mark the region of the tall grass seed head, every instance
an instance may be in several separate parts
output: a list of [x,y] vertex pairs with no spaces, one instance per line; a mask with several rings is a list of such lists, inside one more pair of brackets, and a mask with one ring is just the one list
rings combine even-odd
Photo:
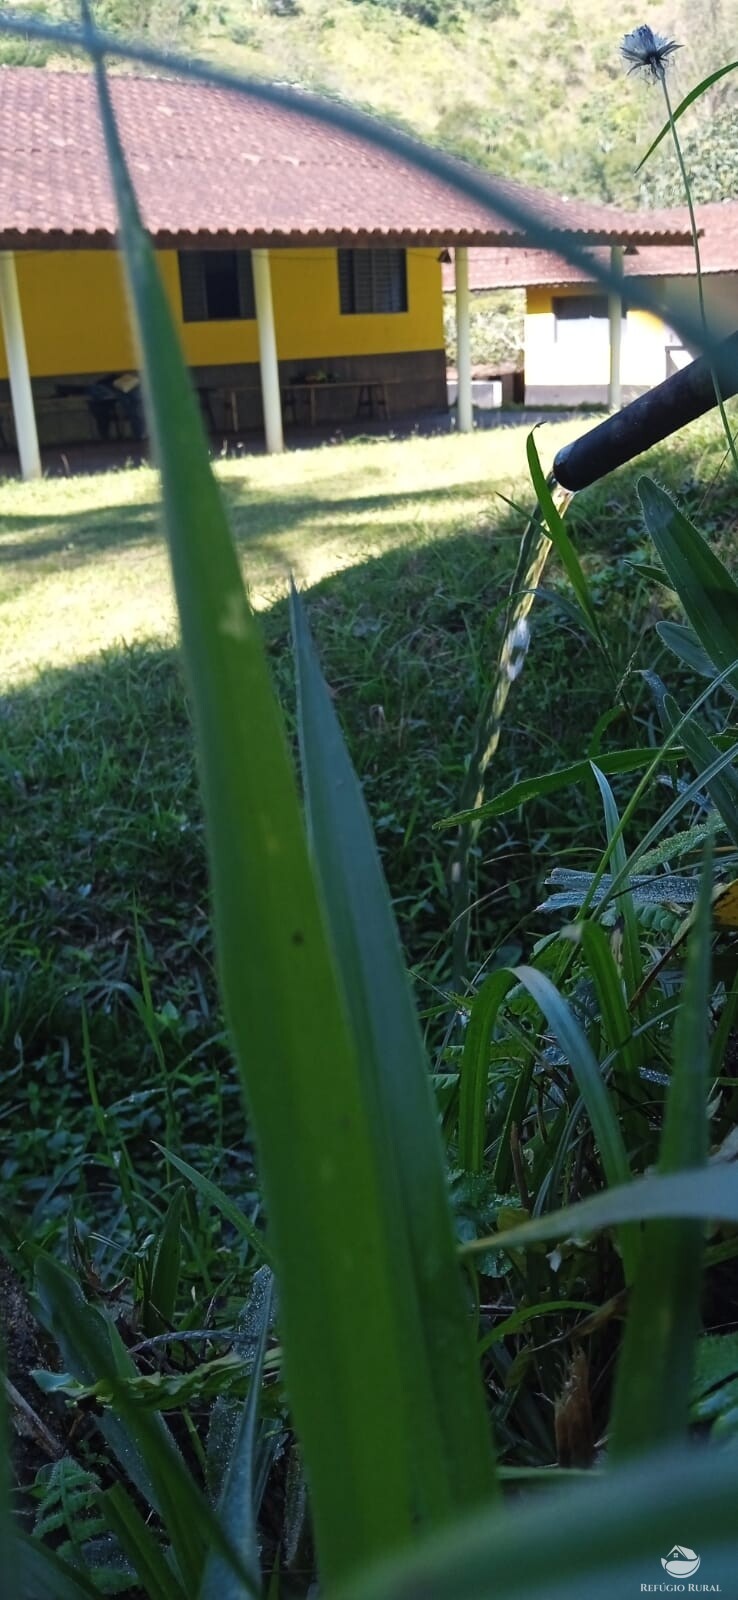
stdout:
[[510,630],[504,642],[502,654],[502,664],[505,674],[510,682],[514,682],[522,670],[530,641],[530,629],[526,618],[519,618]]
[[624,36],[620,47],[623,60],[629,64],[629,73],[641,71],[654,81],[663,80],[670,56],[682,46],[653,31],[646,25],[642,25]]

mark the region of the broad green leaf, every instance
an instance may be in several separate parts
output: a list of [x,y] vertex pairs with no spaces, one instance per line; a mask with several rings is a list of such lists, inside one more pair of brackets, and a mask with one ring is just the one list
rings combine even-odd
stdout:
[[460,1067],[459,1114],[459,1163],[468,1172],[482,1172],[486,1139],[486,1110],[489,1084],[490,1040],[500,1005],[516,979],[508,968],[490,974],[473,1000],[466,1029]]
[[233,1546],[239,1553],[244,1571],[250,1575],[252,1582],[247,1586],[218,1552],[212,1552],[207,1561],[199,1600],[249,1600],[249,1595],[261,1593],[258,1529],[254,1492],[255,1456],[263,1371],[272,1313],[272,1285],[270,1280],[263,1292],[259,1325],[251,1372],[249,1393],[245,1403],[218,1506],[218,1517]]
[[281,715],[272,690],[260,631],[248,603],[220,495],[210,467],[201,418],[150,244],[145,237],[120,144],[104,71],[97,65],[98,97],[120,222],[120,235],[162,488],[166,525],[196,732],[207,829],[219,969],[224,1001],[253,1124],[280,1293],[286,1383],[296,1428],[304,1450],[322,1578],[328,1583],[413,1536],[416,1511],[414,1449],[404,1398],[407,1329],[401,1315],[382,1189],[383,1175],[368,1120],[356,1050],[350,1032],[311,865]]
[[80,1376],[105,1379],[110,1387],[114,1411],[112,1419],[106,1412],[97,1424],[107,1438],[106,1425],[113,1420],[125,1444],[115,1450],[131,1481],[139,1488],[142,1466],[151,1487],[145,1498],[159,1512],[171,1544],[185,1593],[197,1595],[207,1550],[214,1543],[239,1570],[239,1561],[189,1472],[172,1437],[159,1416],[131,1401],[125,1382],[135,1367],[112,1322],[93,1306],[87,1303],[72,1276],[48,1255],[38,1251],[35,1263],[39,1288],[48,1313],[50,1326],[71,1369]]
[[[701,645],[692,628],[669,621],[656,623],[656,631],[662,641],[682,662],[699,675],[712,680],[718,676],[715,663]],[[725,685],[727,691],[735,699],[738,692],[728,681]]]
[[[627,872],[613,874],[610,892],[603,897],[604,902],[619,892],[623,882],[631,877],[633,869],[644,858],[649,856],[659,840],[686,806],[707,788],[712,780],[732,765],[738,756],[738,742],[728,745],[705,770],[691,782],[682,786],[674,800],[638,844],[629,852]],[[633,814],[633,799],[624,812],[624,820]]]
[[[709,822],[696,824],[690,828],[668,837],[655,847],[639,857],[639,865],[641,873],[650,872],[653,867],[662,865],[688,852],[691,853],[701,848],[707,837],[720,831],[720,825],[714,817]],[[695,881],[695,895],[697,886]]]
[[[704,1226],[696,1219],[654,1221],[645,1228],[618,1367],[611,1425],[613,1461],[686,1435],[699,1316]],[[688,943],[684,990],[674,1027],[673,1064],[657,1170],[663,1177],[706,1163],[708,1150],[707,1098],[708,1088],[712,894],[713,884],[711,840],[706,847],[695,921]]]
[[207,1178],[172,1151],[154,1142],[155,1148],[159,1149],[171,1166],[189,1181],[205,1201],[227,1218],[239,1234],[252,1246],[259,1257],[268,1262],[270,1258],[266,1240],[241,1208],[212,1180]]
[[[518,781],[474,811],[463,811],[445,818],[435,826],[444,829],[474,817],[482,819],[504,815],[533,800],[560,790],[577,786],[591,778],[593,764],[587,759],[572,763],[566,767]],[[645,747],[600,754],[597,759],[599,770],[609,775],[634,771],[650,765],[654,760],[655,751]],[[661,754],[660,759],[664,765],[675,765],[684,759],[684,752],[678,748],[670,748]]]
[[10,1442],[7,1413],[4,1351],[0,1345],[0,1570],[8,1586],[8,1593],[12,1595],[18,1589],[18,1575],[19,1555],[16,1530],[13,1523],[11,1500],[11,1489]]
[[699,532],[662,489],[647,477],[641,477],[637,486],[647,530],[678,595],[690,623],[704,649],[720,672],[736,663],[733,683],[738,685],[738,587],[723,564],[710,548]]
[[692,1382],[692,1399],[697,1400],[718,1386],[738,1377],[738,1333],[729,1333],[720,1335],[705,1335],[698,1340]]
[[381,1163],[388,1236],[395,1246],[398,1296],[404,1292],[407,1330],[400,1355],[406,1357],[405,1394],[416,1459],[418,1504],[433,1522],[490,1495],[493,1480],[489,1437],[466,1302],[460,1278],[430,1076],[389,897],[364,800],[316,656],[299,596],[292,590],[292,626],[296,661],[299,741],[309,835],[361,1068],[366,1112]]
[[[7,1589],[8,1600],[100,1600],[100,1591],[88,1576],[73,1568],[53,1551],[33,1538],[20,1533],[18,1541],[19,1578],[14,1580],[15,1587]],[[3,1570],[3,1581],[8,1577]]]
[[[112,1321],[87,1302],[76,1280],[47,1255],[40,1251],[34,1256],[39,1296],[45,1325],[58,1343],[66,1368],[82,1384],[93,1384],[112,1370],[125,1379],[136,1377],[136,1368]],[[134,1437],[123,1419],[106,1411],[95,1416],[96,1425],[123,1469],[146,1503],[160,1510],[154,1484],[144,1457]]]
[[497,1510],[467,1518],[414,1551],[365,1574],[348,1589],[339,1589],[330,1600],[580,1600],[621,1600],[652,1581],[658,1587],[663,1576],[660,1558],[667,1557],[676,1537],[686,1537],[701,1556],[700,1581],[713,1582],[727,1598],[734,1593],[738,1556],[735,1509],[738,1492],[738,1447],[731,1442],[724,1447],[654,1452],[627,1466],[508,1504]]
[[[587,901],[588,908],[599,906],[606,899],[615,899],[615,904],[619,905],[623,881],[627,882],[633,904],[640,907],[671,904],[692,906],[696,901],[698,889],[698,878],[669,873],[629,875],[627,862],[618,875],[556,867],[552,869],[545,882],[556,891],[536,908],[547,912],[579,908]],[[669,854],[668,850],[648,852],[652,861],[659,854]],[[618,883],[617,898],[614,897],[614,885]]]
[[[631,569],[635,576],[663,586],[671,590],[671,585],[664,571],[654,564],[643,561],[630,561],[626,563]],[[657,624],[657,631],[661,626]]]
[[[680,732],[683,744],[699,777],[712,768],[720,753],[706,732],[693,717],[683,718],[676,703],[670,695],[665,695],[663,703],[663,716],[667,726],[672,728],[681,721]],[[733,844],[738,845],[738,777],[732,763],[704,783],[711,799],[723,822]]]
[[100,1496],[100,1508],[136,1574],[148,1600],[187,1600],[187,1595],[165,1558],[162,1548],[121,1483],[115,1483]]
[[648,1221],[665,1217],[738,1222],[738,1173],[728,1164],[714,1164],[704,1169],[686,1170],[675,1176],[649,1176],[598,1194],[576,1204],[468,1242],[460,1247],[462,1255],[474,1255],[494,1249],[512,1250],[567,1236],[577,1237],[625,1223]]

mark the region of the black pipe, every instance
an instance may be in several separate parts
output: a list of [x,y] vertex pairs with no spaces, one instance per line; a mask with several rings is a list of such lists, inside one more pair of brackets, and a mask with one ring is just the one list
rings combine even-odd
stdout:
[[708,411],[716,404],[715,377],[723,400],[738,393],[738,335],[737,331],[711,351],[711,360],[700,357],[572,443],[563,447],[556,456],[553,468],[555,479],[565,490],[576,491],[583,489]]

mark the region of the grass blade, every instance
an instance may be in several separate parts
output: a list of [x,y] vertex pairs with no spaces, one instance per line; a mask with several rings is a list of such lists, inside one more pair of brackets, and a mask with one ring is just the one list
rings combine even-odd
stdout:
[[644,155],[635,170],[637,174],[648,161],[664,138],[668,136],[672,131],[673,126],[691,105],[717,82],[728,74],[738,69],[738,60],[722,66],[703,79],[688,93],[674,110],[670,119],[664,124]]
[[489,975],[473,1002],[465,1035],[460,1070],[459,1119],[459,1164],[469,1172],[480,1173],[483,1167],[486,1138],[486,1110],[489,1074],[489,1041],[499,1008],[505,996],[516,980],[509,970],[504,969]]
[[104,72],[98,63],[98,96],[120,221],[121,238],[161,479],[172,566],[200,758],[222,991],[253,1123],[278,1278],[287,1389],[305,1457],[320,1564],[326,1582],[339,1578],[379,1553],[412,1539],[414,1510],[414,1440],[409,1436],[403,1389],[405,1328],[398,1319],[391,1240],[387,1238],[380,1172],[367,1124],[358,1063],[352,1044],[307,851],[293,772],[256,622],[249,607],[218,488],[212,475],[199,412],[151,249],[143,231],[118,136]]
[[130,1497],[120,1483],[112,1485],[100,1498],[100,1506],[109,1526],[134,1569],[146,1595],[146,1600],[187,1600],[187,1596],[164,1557],[163,1551]]
[[628,1182],[631,1174],[627,1153],[618,1122],[598,1064],[590,1046],[571,1010],[554,985],[545,975],[530,967],[523,966],[515,969],[515,975],[531,995],[543,1013],[570,1065],[571,1071],[586,1108],[607,1180],[612,1185]]
[[375,844],[369,815],[319,666],[299,597],[292,591],[292,623],[297,676],[299,738],[309,834],[358,1053],[368,1114],[383,1161],[383,1181],[388,1227],[397,1249],[399,1282],[407,1292],[406,1316],[416,1336],[407,1342],[406,1399],[411,1408],[419,1504],[433,1521],[487,1497],[493,1487],[489,1435],[456,1253],[430,1077],[388,893]]
[[[605,1176],[609,1184],[614,1186],[628,1181],[631,1175],[627,1152],[620,1126],[598,1064],[587,1040],[567,1003],[550,980],[543,974],[530,967],[518,967],[515,973],[543,1012],[566,1057],[589,1118]],[[633,1229],[620,1229],[619,1240],[627,1283],[632,1281],[638,1254],[638,1241]]]
[[584,1482],[465,1520],[414,1553],[364,1576],[348,1590],[340,1590],[332,1600],[489,1600],[569,1600],[586,1595],[589,1600],[621,1600],[625,1594],[638,1592],[645,1571],[660,1576],[659,1554],[672,1546],[675,1527],[690,1529],[689,1537],[702,1556],[702,1571],[728,1595],[733,1593],[738,1549],[734,1510],[738,1493],[738,1449],[731,1444],[725,1448],[654,1453],[639,1462]]
[[594,922],[584,920],[577,929],[583,952],[595,986],[599,1008],[610,1049],[615,1055],[613,1074],[615,1083],[623,1098],[623,1107],[627,1106],[639,1084],[638,1072],[641,1054],[635,1048],[632,1019],[625,1002],[621,977],[609,941],[602,928]]
[[269,1262],[269,1253],[266,1241],[248,1217],[213,1180],[206,1178],[182,1158],[164,1146],[155,1144],[171,1165],[190,1182],[203,1199],[230,1221],[236,1230],[254,1249],[256,1254],[265,1262]]
[[[617,808],[612,790],[604,774],[593,762],[593,771],[602,797],[609,850],[609,863],[614,877],[618,877],[622,885],[618,900],[618,909],[623,921],[622,962],[627,995],[631,997],[639,990],[643,977],[643,969],[637,920],[627,874],[628,860]],[[638,1040],[633,1040],[633,1050],[642,1058],[643,1046]]]
[[578,1237],[625,1223],[637,1223],[665,1217],[738,1222],[738,1174],[727,1164],[714,1164],[705,1169],[685,1170],[676,1175],[645,1177],[606,1191],[575,1204],[461,1245],[461,1255],[472,1255],[492,1249],[521,1248],[566,1236]]
[[[686,1434],[699,1315],[704,1225],[692,1219],[654,1222],[646,1229],[619,1363],[612,1417],[612,1454],[614,1461]],[[674,1060],[657,1171],[665,1176],[706,1163],[708,1150],[707,1107],[709,1054],[708,1033],[713,873],[711,841],[706,848],[694,927],[689,937],[684,991],[674,1029]]]
[[[504,815],[536,798],[584,783],[592,776],[592,762],[587,758],[551,772],[540,774],[517,781],[492,799],[481,804],[477,810],[459,812],[443,819],[437,826],[442,829],[475,818],[482,820]],[[630,772],[650,765],[654,759],[654,749],[633,748],[598,755],[597,764],[600,771],[609,775]],[[663,751],[663,764],[676,764],[683,759],[684,752],[676,747]]]
[[545,521],[549,536],[559,557],[579,603],[584,620],[591,637],[603,649],[603,639],[597,616],[582,567],[561,515],[556,506],[540,462],[534,432],[527,436],[526,447],[528,465],[535,493]]
[[181,1261],[181,1218],[185,1191],[183,1185],[179,1185],[173,1192],[154,1253],[146,1312],[152,1325],[145,1330],[151,1334],[172,1326],[179,1284]]
[[272,1280],[264,1291],[249,1388],[218,1508],[218,1517],[233,1546],[239,1553],[244,1571],[251,1576],[252,1584],[248,1588],[219,1553],[211,1553],[207,1562],[199,1600],[249,1600],[250,1595],[261,1592],[259,1550],[253,1492],[256,1442],[263,1369],[272,1315]]
[[556,1315],[563,1311],[573,1310],[590,1313],[597,1313],[600,1308],[594,1302],[562,1300],[558,1301],[550,1300],[524,1307],[508,1316],[494,1327],[479,1343],[480,1353],[525,1327],[532,1321],[545,1316]]
[[[521,1128],[528,1104],[536,1059],[535,1052],[532,1047],[523,1063],[508,1095],[501,1115],[495,1122],[502,1123],[498,1145],[491,1176],[491,1187],[493,1192],[504,1195],[513,1187],[515,1176],[513,1156],[513,1142],[516,1134]],[[494,1135],[494,1127],[489,1131]]]

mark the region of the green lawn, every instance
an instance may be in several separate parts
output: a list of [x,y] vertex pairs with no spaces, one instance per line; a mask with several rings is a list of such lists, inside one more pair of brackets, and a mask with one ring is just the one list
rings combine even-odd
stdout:
[[[255,605],[262,607],[284,592],[286,574],[292,568],[300,585],[309,587],[335,573],[401,548],[419,548],[466,533],[499,526],[501,540],[513,538],[521,520],[512,525],[496,494],[511,494],[524,473],[524,430],[517,428],[478,433],[474,436],[362,442],[297,451],[280,458],[253,457],[219,464]],[[0,601],[3,627],[0,642],[0,678],[5,685],[27,681],[52,666],[71,665],[115,644],[171,637],[173,626],[173,605],[163,541],[158,524],[156,477],[150,469],[138,468],[96,475],[50,479],[31,486],[9,481],[0,486]],[[546,427],[544,437],[549,457],[572,430]],[[509,546],[498,560],[504,575],[512,568]]]
[[[173,636],[171,599],[152,471],[1,485],[0,796],[5,822],[0,892],[1,1052],[9,1066],[0,1095],[0,1127],[14,1130],[0,1163],[22,1211],[33,1205],[44,1226],[64,1214],[70,1193],[83,1194],[85,1162],[99,1135],[87,1080],[93,1070],[117,1136],[146,1169],[152,1136],[175,1140],[188,1159],[210,1162],[216,1126],[222,1147],[240,1126],[237,1094],[222,1031],[212,963],[201,818],[186,702]],[[449,910],[445,879],[450,839],[437,825],[456,808],[478,706],[494,671],[504,602],[525,518],[501,494],[529,509],[522,428],[459,437],[357,443],[219,465],[255,601],[261,606],[276,682],[291,723],[292,683],[284,586],[290,565],[303,586],[327,677],[361,775],[424,1011],[448,1013]],[[491,786],[576,758],[621,693],[566,604],[566,585],[552,564],[534,612],[532,647],[511,698]],[[547,925],[534,912],[544,874],[556,860],[587,864],[603,841],[595,787],[558,794],[482,832],[472,952],[481,965],[503,941],[524,952]],[[631,471],[577,500],[569,517],[609,643],[616,680],[632,666],[661,666],[664,656],[651,630],[664,599],[633,568],[645,545]],[[708,532],[733,530],[732,490],[723,478],[710,488],[722,455],[719,433],[710,422],[649,463],[695,509]],[[640,678],[629,680],[641,736],[653,712]],[[607,744],[632,742],[633,727],[622,709],[603,734]],[[538,437],[546,466],[566,430],[545,426]],[[93,1208],[106,1215],[113,1198],[98,1181]]]

